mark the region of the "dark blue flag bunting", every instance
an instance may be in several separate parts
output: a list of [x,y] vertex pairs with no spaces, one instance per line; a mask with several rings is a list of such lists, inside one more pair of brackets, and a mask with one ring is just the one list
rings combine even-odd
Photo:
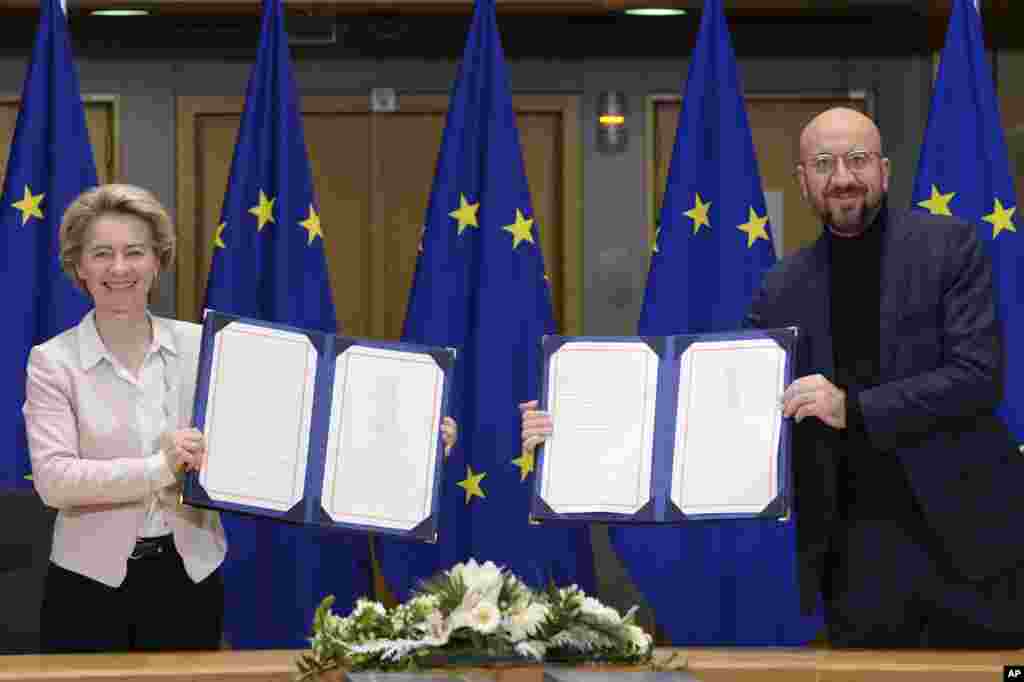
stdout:
[[[334,333],[336,324],[323,242],[325,237],[316,203],[283,20],[281,0],[264,0],[260,44],[250,80],[219,225],[215,231],[213,260],[206,292],[206,306],[220,311]],[[225,566],[225,637],[234,648],[306,648],[315,608],[325,594],[336,594],[338,611],[351,607],[357,597],[372,594],[369,543],[365,537],[226,514],[224,520],[230,546]],[[252,452],[251,457],[274,457],[273,452]]]
[[992,66],[985,53],[981,17],[971,0],[955,0],[933,94],[930,112],[913,192],[914,208],[935,214],[955,216],[976,226],[978,236],[992,259],[997,312],[1004,326],[1005,369],[1004,398],[999,411],[1019,440],[1024,438],[1024,360],[1018,350],[1024,342],[1024,281],[1018,265],[1024,253],[1024,246],[1015,226],[1016,194],[992,76]]
[[528,521],[528,504],[534,480],[532,459],[520,453],[520,416],[516,403],[538,397],[539,338],[555,329],[535,216],[527,184],[493,0],[478,0],[449,106],[403,333],[407,341],[458,348],[454,394],[461,439],[445,461],[440,536],[435,546],[384,538],[377,538],[378,556],[385,579],[401,599],[422,579],[465,559],[490,560],[507,567],[533,586],[576,583],[586,590],[593,590],[592,554],[586,530],[532,526]]
[[[638,331],[642,336],[734,330],[740,327],[750,301],[764,273],[775,260],[768,217],[734,55],[720,0],[706,0],[687,81]],[[821,620],[801,618],[796,577],[794,524],[767,519],[689,523],[685,528],[611,528],[612,543],[636,584],[653,606],[657,623],[675,645],[777,645],[802,643],[813,639]]]
[[0,396],[0,407],[7,416],[0,420],[0,441],[8,446],[0,459],[0,488],[30,487],[30,468],[22,409],[25,397],[26,364],[30,348],[78,323],[90,306],[89,299],[75,288],[60,268],[58,230],[65,208],[80,192],[97,185],[97,174],[69,39],[67,22],[58,0],[42,0],[40,22],[24,85],[0,203],[0,225],[4,241],[2,273],[9,325],[5,331],[2,356],[6,368]]

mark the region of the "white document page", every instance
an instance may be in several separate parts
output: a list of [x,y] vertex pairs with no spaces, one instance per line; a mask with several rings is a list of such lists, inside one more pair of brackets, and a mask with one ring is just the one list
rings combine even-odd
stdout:
[[671,499],[685,514],[756,513],[761,511],[778,495],[777,464],[782,415],[778,401],[784,389],[785,351],[771,338],[714,342],[699,342],[688,347],[681,360]]
[[396,529],[409,530],[428,518],[432,509],[444,377],[441,369],[430,354],[352,346],[337,357],[322,497],[324,509],[334,521]]
[[318,357],[314,346],[304,334],[231,322],[216,335],[206,406],[205,425],[208,453],[199,481],[212,499],[285,512],[303,498],[315,380]]
[[551,356],[548,373],[548,405],[555,425],[553,435],[544,445],[541,497],[555,513],[634,513],[649,502],[653,451],[653,438],[659,358],[644,342],[568,342]]

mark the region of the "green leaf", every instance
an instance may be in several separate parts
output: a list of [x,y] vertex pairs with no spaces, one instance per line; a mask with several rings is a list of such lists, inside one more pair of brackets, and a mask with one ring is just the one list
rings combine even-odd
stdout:
[[314,615],[313,630],[314,634],[321,631],[324,627],[326,619],[335,600],[335,595],[326,595],[317,608]]

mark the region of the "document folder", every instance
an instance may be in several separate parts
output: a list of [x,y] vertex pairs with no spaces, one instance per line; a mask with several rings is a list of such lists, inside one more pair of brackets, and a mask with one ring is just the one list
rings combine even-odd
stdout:
[[680,523],[695,520],[754,518],[787,519],[791,508],[790,421],[782,418],[780,397],[791,380],[798,329],[792,328],[660,337],[543,337],[540,409],[550,411],[554,424],[553,435],[536,450],[536,475],[530,513],[534,522]]
[[203,321],[193,423],[206,437],[207,455],[203,469],[186,474],[182,501],[195,506],[260,516],[293,523],[388,534],[430,542],[436,541],[444,449],[440,434],[440,421],[448,411],[449,382],[456,352],[451,349],[351,338],[245,318],[208,310]]

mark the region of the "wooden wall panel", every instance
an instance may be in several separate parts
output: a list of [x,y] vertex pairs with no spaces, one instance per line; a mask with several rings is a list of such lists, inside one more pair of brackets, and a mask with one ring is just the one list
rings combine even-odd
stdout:
[[[329,96],[303,98],[302,104],[306,138],[323,225],[333,294],[341,328],[350,335],[393,340],[400,335],[448,102],[445,96],[403,96],[398,113],[370,113],[365,97]],[[582,332],[581,309],[578,110],[575,96],[527,95],[514,98],[536,219],[539,223],[556,316],[560,329],[569,334]],[[179,224],[178,317],[198,320],[212,256],[213,229],[218,223],[243,101],[240,97],[181,97],[178,102],[178,218]]]

